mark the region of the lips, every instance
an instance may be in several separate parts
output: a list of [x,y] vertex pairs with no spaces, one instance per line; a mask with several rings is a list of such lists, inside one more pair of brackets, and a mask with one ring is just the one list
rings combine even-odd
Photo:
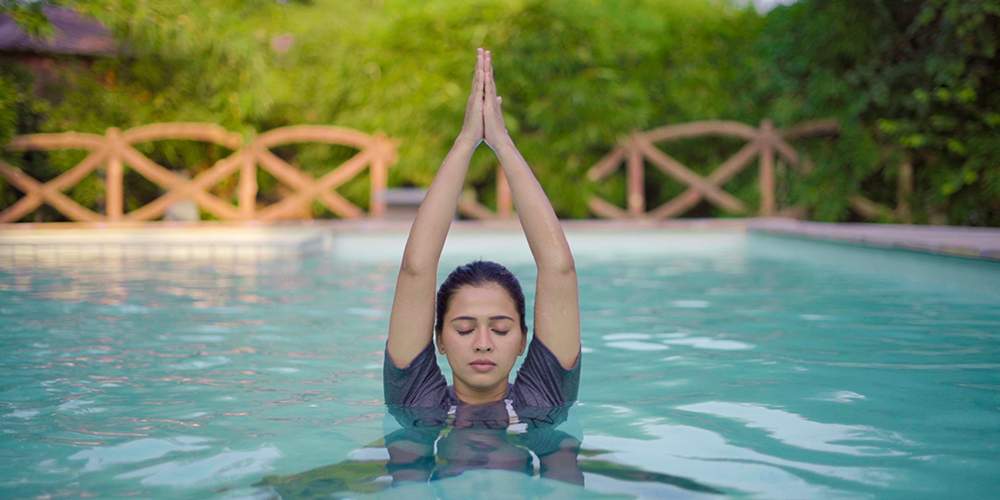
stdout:
[[468,364],[475,370],[481,372],[488,372],[496,367],[496,363],[487,359],[476,359]]

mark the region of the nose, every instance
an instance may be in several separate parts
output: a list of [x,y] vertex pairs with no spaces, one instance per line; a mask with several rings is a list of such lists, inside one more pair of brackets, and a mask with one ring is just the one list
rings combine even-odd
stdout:
[[492,352],[494,348],[491,337],[487,329],[478,331],[474,344],[474,351],[478,353],[483,352]]

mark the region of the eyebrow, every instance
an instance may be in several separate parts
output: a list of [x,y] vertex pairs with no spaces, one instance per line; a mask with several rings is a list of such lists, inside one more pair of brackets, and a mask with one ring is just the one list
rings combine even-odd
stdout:
[[[500,320],[504,319],[514,321],[511,317],[504,315],[489,316],[489,320],[493,321],[494,320]],[[467,320],[476,321],[476,318],[468,316],[459,316],[461,317],[456,317],[451,320],[452,321]]]

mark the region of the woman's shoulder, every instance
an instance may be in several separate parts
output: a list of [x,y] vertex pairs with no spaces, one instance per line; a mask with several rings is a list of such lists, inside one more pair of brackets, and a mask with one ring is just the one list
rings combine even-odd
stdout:
[[519,370],[511,391],[511,398],[518,407],[539,407],[546,408],[563,406],[576,400],[578,390],[581,368],[581,360],[579,356],[573,366],[569,369],[564,368],[556,357],[540,339],[533,337],[524,362]]
[[448,385],[438,365],[433,349],[433,344],[429,343],[425,349],[404,368],[397,367],[386,351],[383,363],[383,383],[385,403],[392,406],[417,407],[436,407],[441,406],[448,394]]

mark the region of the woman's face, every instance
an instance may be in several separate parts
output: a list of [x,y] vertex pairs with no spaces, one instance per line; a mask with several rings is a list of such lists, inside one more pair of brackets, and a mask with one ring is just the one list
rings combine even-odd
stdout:
[[506,389],[509,374],[517,358],[525,349],[525,334],[520,327],[520,319],[514,302],[505,289],[493,282],[480,286],[463,286],[456,290],[446,310],[441,334],[438,340],[438,348],[446,355],[453,372],[456,391],[469,393],[487,393]]

